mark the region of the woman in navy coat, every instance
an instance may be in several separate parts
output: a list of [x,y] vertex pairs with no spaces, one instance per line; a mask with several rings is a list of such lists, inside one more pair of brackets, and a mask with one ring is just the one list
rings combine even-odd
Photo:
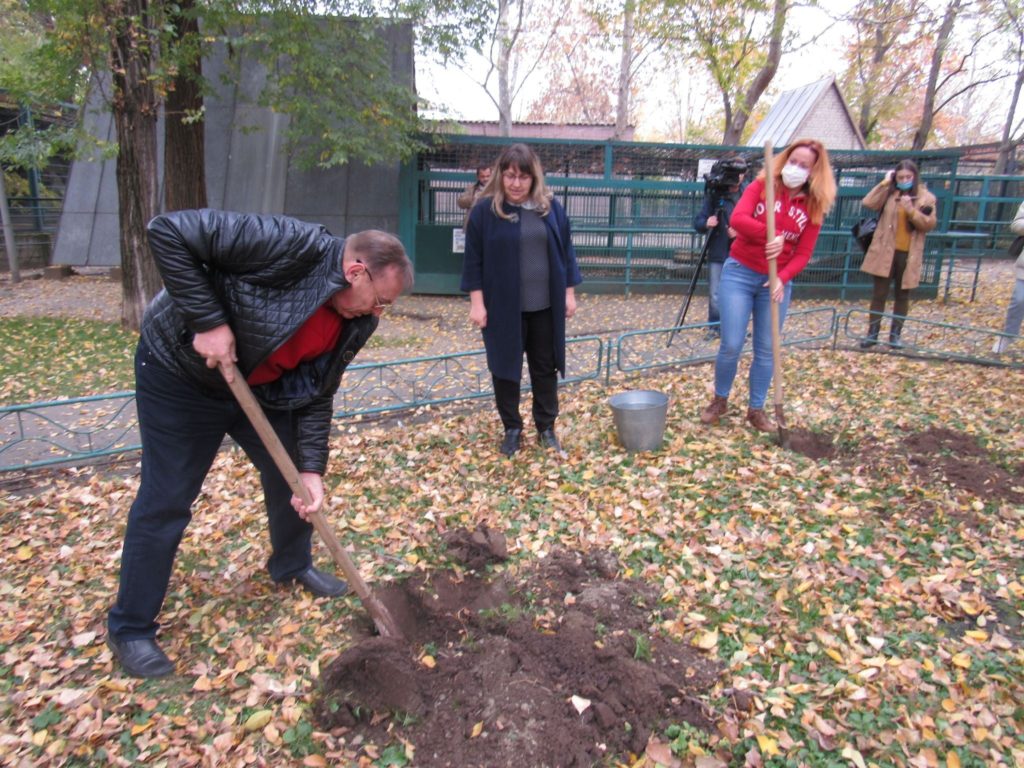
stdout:
[[565,325],[577,310],[574,289],[581,281],[566,213],[545,185],[541,164],[535,152],[525,144],[514,144],[503,150],[481,199],[473,208],[468,221],[461,289],[470,295],[470,321],[481,329],[498,412],[505,430],[500,452],[511,457],[520,447],[523,424],[519,411],[522,358],[525,351],[533,394],[533,415],[541,445],[557,451],[561,449],[553,426],[558,414],[557,374],[565,375]]

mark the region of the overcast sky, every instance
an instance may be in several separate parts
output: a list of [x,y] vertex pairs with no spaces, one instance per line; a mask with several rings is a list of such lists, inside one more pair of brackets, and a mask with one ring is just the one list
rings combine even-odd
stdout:
[[[834,26],[829,29],[832,14],[841,13],[852,4],[852,0],[826,0],[830,15],[819,9],[796,8],[791,11],[790,29],[806,25],[810,34],[800,36],[822,35],[817,42],[795,53],[784,56],[772,87],[776,92],[802,86],[838,72],[843,29]],[[482,79],[487,71],[487,62],[481,57],[471,57],[470,74],[452,65],[442,66],[421,57],[417,58],[417,90],[421,96],[448,109],[452,118],[468,120],[497,120],[497,109],[486,93],[474,82],[473,77]],[[699,118],[699,110],[720,110],[720,98],[716,92],[707,93],[703,73],[691,79],[686,70],[662,72],[660,77],[654,73],[654,84],[645,91],[645,108],[636,116],[640,133],[660,128],[687,107],[682,106],[688,100],[692,118]],[[513,106],[514,117],[520,117],[530,99],[521,97]],[[492,90],[496,91],[496,81],[493,75],[491,81]],[[537,88],[538,80],[527,85]]]

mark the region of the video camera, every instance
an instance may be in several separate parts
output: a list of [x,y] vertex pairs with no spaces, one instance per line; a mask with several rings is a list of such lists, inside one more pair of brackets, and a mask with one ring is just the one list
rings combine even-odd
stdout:
[[746,161],[740,158],[726,159],[716,161],[711,168],[709,173],[704,174],[705,184],[705,194],[712,194],[721,195],[729,192],[730,188],[739,184],[742,176],[747,172],[748,168]]

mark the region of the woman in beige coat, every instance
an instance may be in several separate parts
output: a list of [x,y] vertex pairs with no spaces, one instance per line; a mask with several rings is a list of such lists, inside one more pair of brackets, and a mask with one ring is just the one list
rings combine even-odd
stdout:
[[922,270],[925,234],[936,227],[936,199],[920,179],[916,163],[903,159],[862,199],[862,205],[879,212],[878,225],[861,267],[862,271],[872,275],[874,285],[870,308],[871,313],[867,336],[861,343],[862,349],[877,345],[881,322],[891,282],[894,286],[893,320],[890,329],[889,344],[893,347],[903,347],[900,338],[904,320],[908,313],[910,291],[919,285]]

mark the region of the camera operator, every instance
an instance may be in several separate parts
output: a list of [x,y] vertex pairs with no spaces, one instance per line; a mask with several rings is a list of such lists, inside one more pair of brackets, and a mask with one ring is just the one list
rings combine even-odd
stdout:
[[[718,305],[718,289],[724,263],[729,254],[730,244],[737,234],[729,224],[731,216],[739,197],[747,166],[744,160],[725,160],[716,162],[705,178],[705,195],[702,207],[693,220],[693,226],[698,233],[709,235],[706,245],[709,285],[708,322],[717,324],[720,320]],[[714,336],[719,336],[719,329],[717,325],[709,333]]]

